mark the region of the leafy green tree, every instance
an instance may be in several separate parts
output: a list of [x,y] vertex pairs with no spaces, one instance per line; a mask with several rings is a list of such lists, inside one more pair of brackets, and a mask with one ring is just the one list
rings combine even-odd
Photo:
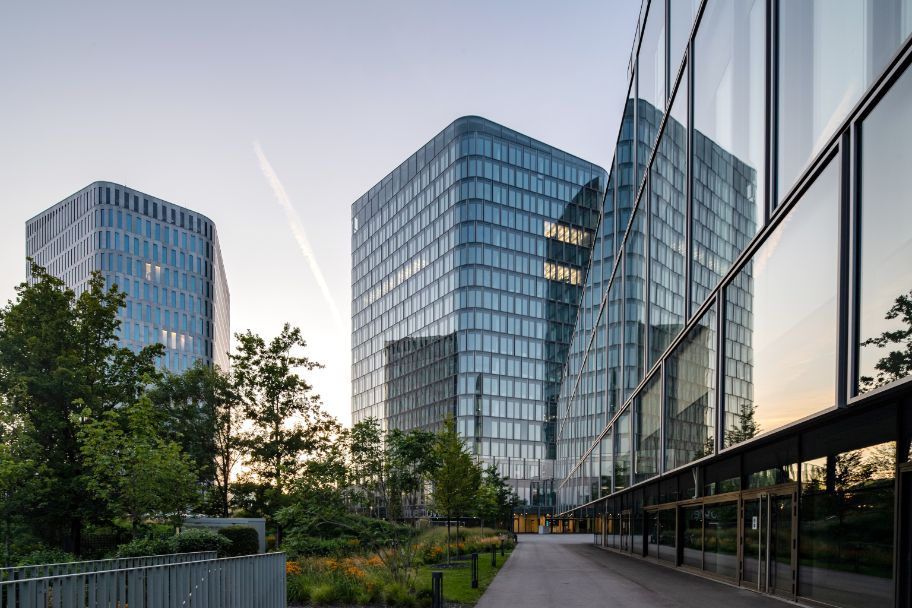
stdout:
[[11,545],[13,534],[13,523],[20,523],[23,514],[43,506],[36,500],[44,494],[43,480],[44,476],[44,468],[40,463],[40,454],[37,446],[26,431],[25,422],[20,418],[12,416],[5,406],[4,401],[0,398],[0,516],[3,528],[4,566],[11,566]]
[[347,438],[350,457],[351,499],[357,507],[369,509],[370,514],[380,516],[388,513],[388,502],[386,498],[386,464],[383,434],[378,419],[369,418],[353,425]]
[[230,484],[235,470],[242,458],[245,435],[243,431],[244,418],[233,375],[216,367],[198,362],[182,374],[167,373],[150,392],[150,396],[158,409],[166,414],[164,420],[165,438],[177,441],[185,452],[193,458],[201,479],[205,484],[213,486],[214,500],[211,508],[221,517],[230,517]]
[[402,517],[404,505],[413,513],[418,503],[423,501],[426,482],[439,465],[435,448],[437,439],[434,433],[418,429],[414,429],[407,432],[394,429],[386,433],[385,458],[389,519]]
[[[339,424],[321,409],[318,395],[311,394],[312,388],[296,371],[312,370],[322,365],[292,351],[307,346],[300,331],[286,323],[279,335],[268,343],[261,337],[249,331],[235,336],[238,342],[237,353],[231,355],[232,367],[245,416],[250,424],[250,432],[243,444],[246,451],[245,463],[258,481],[267,485],[274,502],[285,493],[291,482],[295,480],[303,463],[309,455],[320,453],[339,431]],[[277,546],[281,538],[281,530],[277,527]]]
[[519,498],[508,482],[508,478],[501,476],[496,466],[490,465],[484,469],[481,483],[476,500],[476,514],[482,521],[482,528],[486,520],[497,526],[504,528],[512,528],[512,520],[514,508],[519,504]]
[[182,451],[178,443],[162,439],[157,432],[160,422],[150,399],[143,394],[135,404],[108,411],[96,419],[88,409],[73,417],[88,473],[86,477],[87,487],[118,516],[125,516],[129,519],[135,538],[145,519],[152,515],[162,515],[172,518],[178,525],[186,513],[198,498],[199,492],[193,459]]
[[40,266],[30,261],[30,280],[17,286],[15,299],[0,310],[0,390],[11,414],[24,420],[28,435],[37,447],[36,463],[43,468],[46,492],[43,508],[28,513],[28,524],[50,542],[61,542],[61,532],[69,537],[68,548],[78,554],[83,524],[105,514],[105,508],[87,488],[82,477],[85,471],[73,416],[88,407],[97,417],[119,404],[133,403],[143,391],[145,380],[156,378],[155,360],[164,352],[161,345],[148,346],[137,353],[118,345],[116,312],[124,303],[124,294],[113,286],[106,290],[101,274],[95,272],[79,296]]
[[466,448],[463,440],[458,435],[453,418],[448,416],[441,431],[436,435],[435,450],[438,466],[431,476],[433,484],[432,497],[434,508],[447,517],[447,560],[451,559],[449,548],[450,543],[451,521],[454,517],[460,517],[466,514],[472,509],[481,480],[481,471]]

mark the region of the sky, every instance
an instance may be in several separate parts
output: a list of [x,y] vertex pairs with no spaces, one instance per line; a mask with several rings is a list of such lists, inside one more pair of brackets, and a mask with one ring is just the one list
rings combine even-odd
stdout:
[[0,4],[0,300],[10,300],[25,271],[25,220],[96,180],[114,181],[203,213],[217,224],[230,291],[232,332],[250,329],[270,339],[287,322],[300,327],[309,344],[304,354],[326,366],[305,374],[329,412],[345,424],[350,423],[350,204],[459,115],[480,115],[605,167],[612,158],[627,87],[627,66],[641,0],[323,1],[68,2],[8,0]]

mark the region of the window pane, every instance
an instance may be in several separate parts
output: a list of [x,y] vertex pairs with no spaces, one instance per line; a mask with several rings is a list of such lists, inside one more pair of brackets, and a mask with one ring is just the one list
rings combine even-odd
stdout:
[[779,95],[778,192],[780,200],[786,195],[798,176],[825,143],[868,86],[881,71],[900,44],[912,30],[912,0],[792,0],[780,3]]
[[622,345],[622,328],[621,317],[623,304],[622,291],[622,272],[619,271],[609,289],[608,298],[608,313],[609,323],[608,328],[607,373],[607,419],[612,418],[622,403],[622,386],[620,361]]
[[703,316],[695,327],[667,360],[665,365],[666,387],[666,435],[665,464],[666,470],[670,470],[714,452],[716,347],[716,310],[713,306]]
[[637,483],[657,475],[659,471],[661,406],[661,381],[660,374],[655,374],[634,402],[635,410],[634,476]]
[[630,433],[630,416],[628,410],[619,417],[614,429],[614,482],[616,491],[625,488],[629,485],[631,456]]
[[907,348],[909,336],[912,313],[912,216],[912,176],[908,170],[912,165],[912,70],[908,70],[879,103],[873,113],[864,120],[862,130],[862,174],[859,333],[861,342],[859,351],[860,393],[909,375],[912,371],[912,354]]
[[834,161],[818,176],[817,180],[726,290],[726,369],[724,446],[730,446],[833,405],[835,396],[836,298],[838,243],[839,163]]
[[637,78],[638,88],[637,122],[638,158],[637,184],[641,182],[663,117],[666,99],[665,78],[665,3],[660,1],[650,2],[648,15],[638,58]]
[[799,528],[799,595],[832,605],[865,607],[893,605],[894,474],[896,447],[894,441],[867,448],[843,453],[804,463]]
[[672,81],[675,78],[685,52],[698,5],[700,0],[673,0],[670,4],[670,29],[669,33],[670,55],[670,69]]
[[604,436],[600,442],[601,466],[601,496],[608,496],[611,492],[611,482],[613,473],[612,456],[612,436],[610,432]]
[[625,384],[624,399],[628,397],[644,377],[645,335],[645,273],[646,269],[645,248],[645,218],[644,207],[642,203],[637,210],[631,223],[624,249],[624,349],[623,358]]
[[715,0],[708,3],[695,39],[694,95],[693,218],[692,302],[694,310],[698,308],[757,231],[763,220],[765,157],[765,33],[766,9],[763,0]]
[[737,578],[737,554],[738,502],[725,502],[705,505],[704,548],[704,569],[727,578]]
[[684,273],[686,193],[687,107],[687,80],[683,79],[672,108],[671,116],[666,123],[650,175],[650,266],[649,367],[657,360],[684,326]]
[[696,505],[694,506],[687,506],[682,508],[683,542],[683,564],[698,569],[702,569],[703,563],[703,556],[702,552],[703,544],[703,509],[702,505]]

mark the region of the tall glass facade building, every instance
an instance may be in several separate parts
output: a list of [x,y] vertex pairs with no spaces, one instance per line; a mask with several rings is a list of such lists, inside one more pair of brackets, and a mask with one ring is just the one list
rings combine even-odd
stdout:
[[786,598],[835,606],[908,606],[912,593],[912,165],[912,3],[907,0],[654,0],[643,3],[629,70],[629,90],[577,320],[560,390],[557,439],[558,511],[554,529],[590,532],[599,546]]
[[198,361],[228,369],[230,297],[215,224],[202,214],[124,186],[108,182],[95,182],[63,200],[26,222],[26,254],[79,294],[86,289],[92,272],[100,271],[109,285],[117,285],[126,295],[125,306],[118,312],[120,341],[123,346],[136,350],[157,342],[165,346],[165,355],[158,361],[161,368],[176,372],[183,371]]
[[603,169],[480,117],[465,117],[454,121],[352,205],[352,418],[355,423],[373,416],[390,429],[437,429],[448,414],[455,418],[457,429],[480,460],[495,464],[512,479],[522,499],[533,505],[554,506],[553,465],[556,452],[556,419],[560,382],[588,266],[607,177]]

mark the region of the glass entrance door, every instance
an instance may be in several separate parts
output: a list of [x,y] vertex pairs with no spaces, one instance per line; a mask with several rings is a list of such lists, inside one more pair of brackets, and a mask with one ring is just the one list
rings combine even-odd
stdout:
[[745,495],[742,500],[741,517],[742,542],[741,547],[741,585],[759,591],[789,597],[794,596],[794,547],[794,493],[756,493]]
[[620,516],[620,549],[628,552],[632,551],[632,538],[631,515],[630,511],[623,511]]

